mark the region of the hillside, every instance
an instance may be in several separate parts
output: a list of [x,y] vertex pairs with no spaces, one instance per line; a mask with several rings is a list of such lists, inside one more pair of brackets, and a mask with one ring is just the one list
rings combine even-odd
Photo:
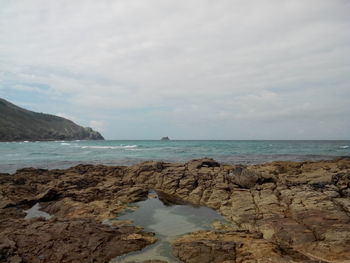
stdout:
[[0,98],[0,141],[39,141],[62,140],[102,140],[104,139],[99,132],[95,131],[90,128],[84,128],[67,119],[53,115],[33,112],[19,107],[5,100]]

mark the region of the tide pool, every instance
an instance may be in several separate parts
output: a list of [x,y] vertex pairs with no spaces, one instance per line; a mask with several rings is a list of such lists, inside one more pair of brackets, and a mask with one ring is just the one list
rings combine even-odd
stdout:
[[131,220],[134,225],[142,226],[147,231],[154,232],[159,240],[154,244],[146,247],[140,251],[136,251],[119,257],[110,261],[110,263],[117,263],[121,262],[125,263],[130,262],[137,262],[147,260],[156,259],[171,262],[181,262],[171,254],[171,242],[175,240],[178,237],[187,233],[205,229],[212,229],[212,223],[216,222],[221,222],[222,224],[231,225],[228,221],[225,220],[222,216],[212,209],[201,206],[194,206],[187,204],[174,204],[168,201],[164,202],[154,193],[151,197],[144,201],[141,201],[133,204],[137,208],[126,212],[122,215],[117,217],[118,220]]

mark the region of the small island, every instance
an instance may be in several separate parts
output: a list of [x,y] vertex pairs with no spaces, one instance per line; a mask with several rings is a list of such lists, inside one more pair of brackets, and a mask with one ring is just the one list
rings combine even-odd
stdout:
[[164,141],[169,141],[171,139],[167,136],[165,137],[163,137],[159,140]]

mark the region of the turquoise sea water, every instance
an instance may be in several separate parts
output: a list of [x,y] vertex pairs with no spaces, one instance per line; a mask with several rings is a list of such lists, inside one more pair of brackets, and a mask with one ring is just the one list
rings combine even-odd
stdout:
[[173,140],[169,141],[135,140],[126,141],[114,140],[107,140],[105,141],[65,141],[43,142],[4,142],[0,143],[0,172],[7,172],[11,173],[20,168],[27,167],[54,168],[64,168],[81,163],[90,163],[95,164],[99,163],[113,165],[128,165],[141,162],[147,160],[159,160],[175,162],[183,162],[194,158],[209,157],[213,158],[221,162],[233,164],[241,163],[245,164],[266,162],[276,160],[290,160],[294,161],[328,159],[338,156],[350,156],[350,141],[229,141],[187,141]]

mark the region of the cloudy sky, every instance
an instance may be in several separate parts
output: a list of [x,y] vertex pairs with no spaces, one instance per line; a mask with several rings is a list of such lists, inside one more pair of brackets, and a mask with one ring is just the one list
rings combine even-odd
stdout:
[[190,0],[180,1],[158,0],[60,0],[56,1],[38,0],[0,0],[0,97],[31,110],[55,114],[69,118],[84,126],[90,126],[101,131],[107,139],[159,139],[162,135],[176,139],[350,139],[350,0],[218,0]]

